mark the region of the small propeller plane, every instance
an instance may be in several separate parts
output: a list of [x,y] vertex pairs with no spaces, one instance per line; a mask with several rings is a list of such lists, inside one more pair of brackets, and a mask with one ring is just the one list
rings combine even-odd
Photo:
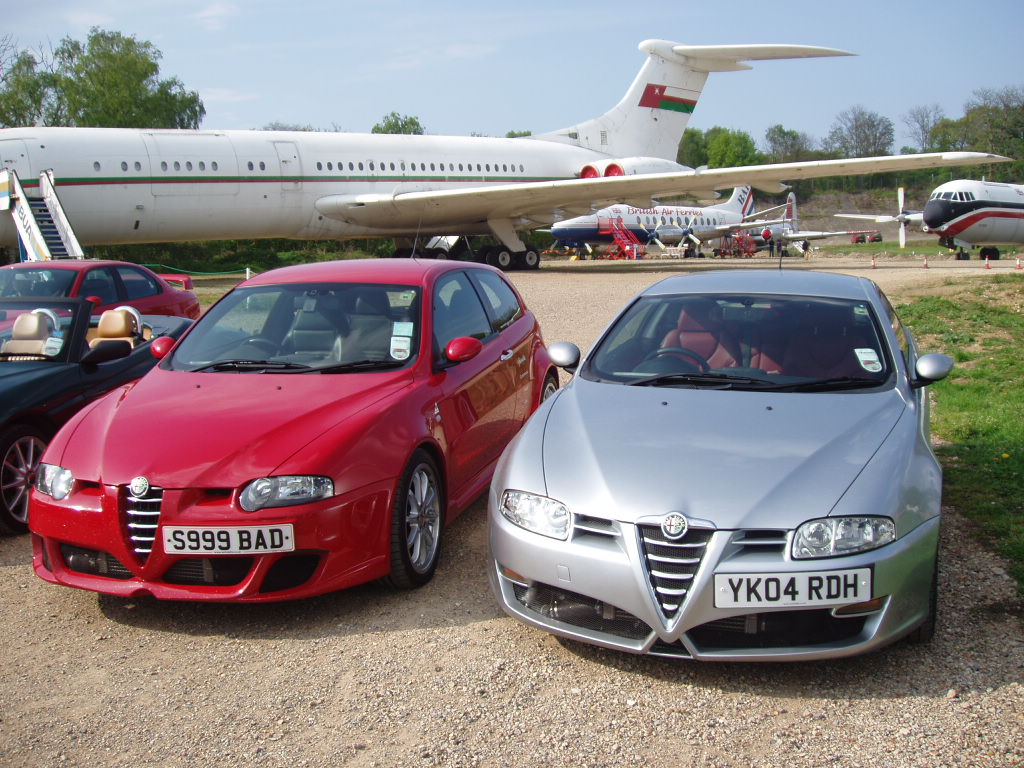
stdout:
[[980,246],[979,258],[999,259],[1000,253],[996,245],[1024,245],[1024,185],[959,179],[946,182],[933,190],[922,211],[905,210],[905,188],[897,189],[898,212],[894,215],[850,214],[835,214],[842,217],[870,220],[881,223],[899,222],[899,245],[905,248],[908,225],[919,225],[926,232],[938,235],[940,244],[951,249],[958,249],[960,254],[966,258],[966,250]]

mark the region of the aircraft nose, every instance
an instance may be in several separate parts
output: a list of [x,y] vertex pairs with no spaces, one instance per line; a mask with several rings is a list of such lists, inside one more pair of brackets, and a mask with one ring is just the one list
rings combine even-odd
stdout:
[[953,210],[950,202],[942,199],[934,199],[926,202],[922,215],[922,221],[929,230],[938,230],[950,221],[953,217]]

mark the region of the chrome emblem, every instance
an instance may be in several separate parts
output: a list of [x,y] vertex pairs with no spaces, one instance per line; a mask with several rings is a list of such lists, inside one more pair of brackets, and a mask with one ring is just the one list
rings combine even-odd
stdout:
[[688,523],[685,517],[679,513],[670,513],[661,521],[661,529],[666,538],[673,540],[677,540],[683,537],[686,533],[688,529]]
[[132,479],[129,485],[129,489],[133,496],[140,498],[144,497],[150,490],[150,483],[146,477],[142,476],[139,476]]

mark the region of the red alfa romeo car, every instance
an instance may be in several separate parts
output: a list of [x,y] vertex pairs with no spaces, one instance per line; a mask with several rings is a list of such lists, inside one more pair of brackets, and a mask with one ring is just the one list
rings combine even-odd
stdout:
[[0,267],[0,297],[16,298],[33,297],[46,297],[93,298],[95,305],[93,314],[98,316],[107,310],[122,306],[133,306],[143,314],[178,316],[196,319],[200,313],[200,302],[191,287],[190,279],[185,278],[188,288],[175,285],[184,278],[159,275],[144,266],[119,261],[62,259],[58,260],[21,262]]
[[444,526],[485,490],[501,451],[543,399],[557,388],[557,375],[547,355],[536,319],[501,272],[485,265],[401,259],[321,263],[279,269],[244,282],[210,309],[177,344],[153,342],[162,362],[147,375],[86,407],[57,434],[42,458],[29,509],[36,574],[51,582],[122,596],[149,594],[164,599],[255,602],[305,597],[385,577],[395,586],[408,589],[428,582],[437,564]]

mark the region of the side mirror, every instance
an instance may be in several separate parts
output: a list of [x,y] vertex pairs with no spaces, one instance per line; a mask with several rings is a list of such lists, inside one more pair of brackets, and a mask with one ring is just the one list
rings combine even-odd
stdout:
[[915,378],[912,384],[915,388],[925,386],[945,378],[950,372],[954,366],[954,360],[947,355],[936,353],[929,353],[918,358],[915,368]]
[[548,353],[551,360],[555,365],[570,372],[574,372],[579,363],[581,356],[580,349],[574,344],[570,342],[556,342],[548,346]]
[[154,357],[158,359],[164,358],[175,344],[175,339],[168,336],[160,336],[152,341],[151,346],[151,352]]
[[97,364],[123,358],[129,356],[132,350],[132,346],[130,342],[125,340],[105,340],[90,349],[79,361],[83,364]]
[[445,350],[445,355],[448,360],[454,363],[461,363],[470,360],[478,355],[483,350],[483,343],[478,339],[467,337],[456,337],[449,342]]

